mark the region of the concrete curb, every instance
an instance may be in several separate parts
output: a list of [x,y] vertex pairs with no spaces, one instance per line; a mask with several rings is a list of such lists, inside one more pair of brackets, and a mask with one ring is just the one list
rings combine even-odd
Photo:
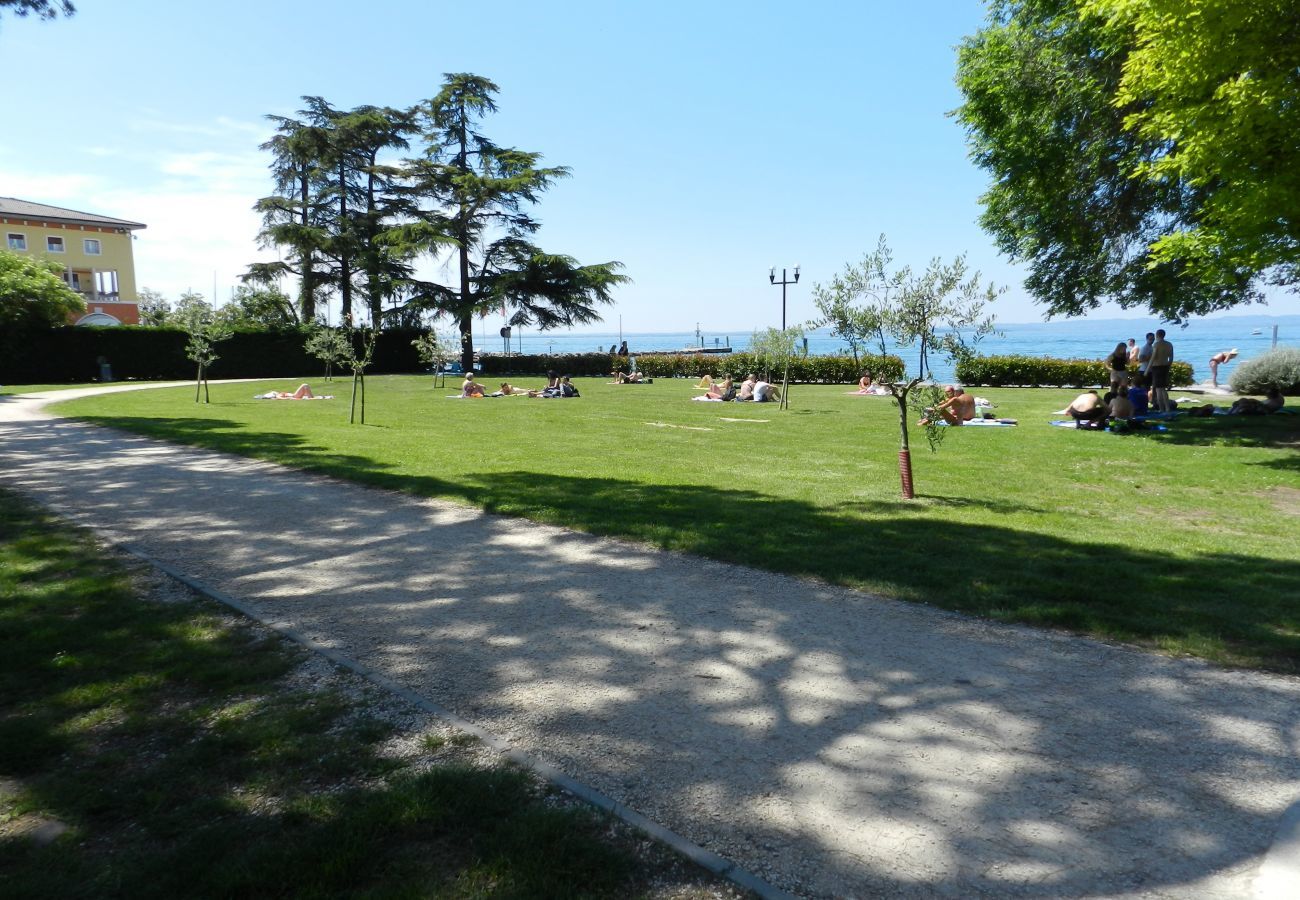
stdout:
[[473,736],[514,763],[531,771],[549,783],[573,795],[588,804],[611,815],[666,846],[711,873],[726,879],[766,900],[797,900],[794,895],[774,887],[759,877],[607,796],[601,792],[572,778],[553,766],[512,747],[509,742],[408,689],[353,659],[317,643],[284,623],[270,620],[235,598],[214,589],[153,558],[135,546],[119,543],[96,529],[92,529],[107,543],[129,553],[159,571],[206,597],[231,608],[301,646],[362,677],[441,719],[460,731]]

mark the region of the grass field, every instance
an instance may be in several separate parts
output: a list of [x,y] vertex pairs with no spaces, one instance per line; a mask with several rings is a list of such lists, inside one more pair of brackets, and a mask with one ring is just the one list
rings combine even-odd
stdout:
[[777,571],[807,576],[997,619],[1057,627],[1236,665],[1300,672],[1300,547],[1295,536],[1300,504],[1300,417],[1182,419],[1163,433],[1116,435],[1051,428],[1046,422],[1077,393],[1070,390],[982,390],[1019,428],[952,429],[938,453],[913,446],[918,500],[899,499],[897,414],[888,398],[849,396],[844,386],[795,386],[788,412],[771,405],[691,403],[691,383],[674,379],[627,387],[580,379],[581,400],[563,401],[516,398],[452,401],[426,377],[368,378],[367,425],[348,425],[348,382],[314,386],[340,395],[333,401],[297,403],[251,400],[253,393],[291,383],[213,385],[212,405],[195,405],[191,389],[160,389],[71,401],[59,410],[100,424],[276,461],[353,480]]
[[547,791],[539,781],[460,736],[318,660],[156,575],[136,574],[95,547],[91,538],[0,491],[0,723],[0,874],[5,898],[350,897],[734,897],[740,895],[615,822]]

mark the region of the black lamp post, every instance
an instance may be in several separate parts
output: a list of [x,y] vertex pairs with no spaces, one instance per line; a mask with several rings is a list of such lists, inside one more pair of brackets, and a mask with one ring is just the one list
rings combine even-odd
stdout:
[[798,283],[800,276],[800,266],[796,265],[794,268],[792,281],[787,279],[787,271],[784,267],[782,270],[781,280],[777,282],[775,271],[775,267],[770,268],[769,278],[773,285],[780,284],[782,287],[782,330],[784,331],[786,327],[786,285]]

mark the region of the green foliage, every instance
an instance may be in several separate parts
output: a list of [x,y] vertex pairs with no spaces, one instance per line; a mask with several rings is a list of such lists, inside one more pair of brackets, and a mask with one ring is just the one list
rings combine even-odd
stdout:
[[1084,12],[1104,18],[1106,33],[1131,45],[1112,104],[1126,114],[1123,127],[1165,150],[1141,163],[1137,175],[1155,183],[1186,185],[1205,194],[1194,214],[1162,234],[1150,247],[1155,262],[1185,266],[1204,283],[1233,287],[1247,274],[1268,273],[1276,283],[1294,284],[1300,281],[1300,204],[1300,108],[1300,6],[1292,0],[1193,0],[1086,0]]
[[[1017,355],[999,355],[995,356],[971,356],[959,361],[955,370],[956,380],[968,385],[1047,387],[1086,387],[1109,384],[1109,373],[1103,361],[1076,359],[1062,359]],[[1187,386],[1194,383],[1194,371],[1190,363],[1175,361],[1170,367],[1170,380],[1172,387]],[[1132,372],[1138,371],[1136,367],[1131,367]]]
[[1277,388],[1285,395],[1300,396],[1300,347],[1278,347],[1257,357],[1240,362],[1230,376],[1230,387],[1237,394],[1265,394],[1269,389]]
[[69,316],[85,310],[85,302],[61,278],[62,267],[58,263],[0,249],[0,331],[60,326],[66,323]]
[[1109,298],[1125,306],[1143,305],[1171,321],[1257,299],[1261,279],[1292,285],[1300,278],[1300,224],[1286,212],[1300,204],[1300,154],[1292,137],[1300,126],[1300,9],[1286,0],[1188,4],[1185,0],[1089,0],[1085,2],[996,2],[989,26],[961,46],[958,79],[966,99],[957,114],[969,132],[974,159],[994,176],[982,220],[1006,254],[1032,264],[1027,286],[1055,313],[1078,314]]
[[277,329],[296,328],[299,324],[299,317],[289,297],[276,288],[252,287],[243,285],[236,288],[231,301],[218,310],[218,315],[234,328],[257,329]]
[[331,381],[334,367],[343,365],[348,358],[349,348],[348,340],[342,329],[336,329],[325,326],[318,326],[311,329],[304,346],[306,352],[325,363],[325,381]]
[[184,354],[197,365],[195,402],[199,402],[199,390],[203,387],[205,403],[211,401],[206,389],[208,369],[220,358],[215,349],[215,345],[230,338],[234,333],[230,323],[222,317],[214,313],[210,305],[199,294],[186,292],[182,296],[176,312],[177,325],[188,335]]
[[[904,361],[896,355],[864,356],[856,360],[848,356],[810,356],[794,355],[790,361],[790,378],[793,383],[851,384],[857,381],[864,371],[870,371],[876,380],[895,381],[901,379],[904,373]],[[716,379],[727,376],[741,378],[750,373],[763,371],[763,360],[751,351],[742,351],[729,354],[649,354],[637,356],[638,369],[648,376],[698,378],[706,374]],[[609,357],[600,356],[608,362]]]
[[138,292],[137,299],[140,320],[139,324],[144,327],[162,327],[170,324],[171,314],[170,304],[161,293],[155,290],[145,287]]
[[464,73],[446,74],[441,92],[415,109],[425,147],[424,157],[408,161],[406,172],[412,198],[424,204],[410,211],[413,219],[393,229],[387,240],[401,253],[439,255],[450,246],[457,278],[453,286],[411,280],[412,303],[450,315],[462,336],[461,361],[466,370],[473,366],[472,316],[486,310],[510,310],[511,325],[534,325],[542,330],[599,321],[598,305],[612,302],[612,288],[627,281],[618,262],[582,266],[569,256],[545,252],[531,241],[540,224],[526,211],[557,180],[570,174],[565,167],[540,167],[541,154],[499,146],[478,130],[484,117],[496,111],[496,85],[486,78]]

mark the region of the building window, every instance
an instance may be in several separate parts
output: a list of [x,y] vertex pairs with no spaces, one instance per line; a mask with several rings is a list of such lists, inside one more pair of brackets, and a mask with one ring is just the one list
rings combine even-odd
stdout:
[[101,242],[97,239],[84,239],[83,243],[84,247],[84,251],[86,255],[92,255],[96,256],[101,255]]
[[47,251],[53,253],[65,253],[64,239],[61,237],[49,236],[47,239]]
[[8,233],[7,238],[8,249],[14,251],[25,251],[27,247],[25,234],[19,233]]

